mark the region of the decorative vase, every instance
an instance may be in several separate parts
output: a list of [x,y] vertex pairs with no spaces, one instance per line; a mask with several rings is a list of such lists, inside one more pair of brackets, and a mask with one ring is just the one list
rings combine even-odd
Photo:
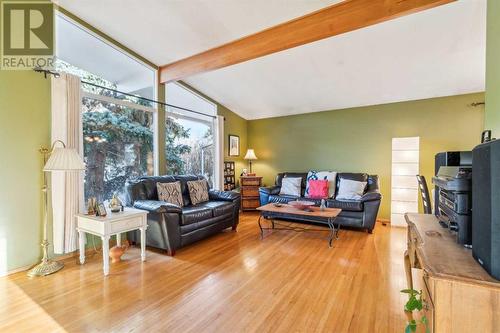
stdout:
[[325,199],[321,199],[321,201],[320,210],[323,211],[326,209]]
[[127,251],[129,247],[129,243],[128,241],[124,241],[124,244],[121,246],[115,246],[110,249],[109,254],[110,258],[112,259],[112,263],[116,263],[120,261],[121,261],[121,256]]

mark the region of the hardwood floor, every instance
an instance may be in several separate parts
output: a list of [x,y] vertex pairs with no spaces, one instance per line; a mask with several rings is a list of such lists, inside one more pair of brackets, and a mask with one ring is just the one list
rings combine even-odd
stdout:
[[256,213],[244,213],[237,232],[227,231],[178,251],[174,258],[155,251],[148,251],[148,262],[140,262],[140,251],[136,248],[129,250],[121,263],[111,265],[110,275],[105,278],[102,274],[102,261],[100,253],[88,259],[85,265],[78,265],[75,259],[67,259],[65,268],[59,273],[42,278],[31,279],[20,273],[0,279],[0,332],[11,332],[244,332],[403,332],[405,324],[403,309],[405,297],[398,291],[406,287],[403,263],[403,253],[406,246],[405,230],[378,224],[373,234],[343,229],[333,248],[329,249],[325,237],[329,234],[320,232],[297,233],[292,231],[275,231],[260,241]]

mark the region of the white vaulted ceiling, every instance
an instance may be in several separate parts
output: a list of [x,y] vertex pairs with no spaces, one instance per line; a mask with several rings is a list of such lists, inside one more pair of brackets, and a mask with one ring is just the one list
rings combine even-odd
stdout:
[[[403,101],[484,91],[485,73],[486,0],[461,0],[432,9],[232,66],[186,78],[186,82],[247,119],[253,119],[326,110]],[[194,0],[189,1],[159,0],[59,0],[58,4],[158,65],[169,63],[333,4],[340,1],[312,0]]]

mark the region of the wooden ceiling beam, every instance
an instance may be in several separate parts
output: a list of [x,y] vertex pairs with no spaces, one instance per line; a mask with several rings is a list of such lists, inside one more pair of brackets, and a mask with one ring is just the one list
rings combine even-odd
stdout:
[[162,83],[176,81],[197,74],[218,69],[316,41],[355,30],[399,17],[421,11],[452,2],[457,0],[347,0],[328,7],[231,42],[175,62],[160,67],[160,79]]

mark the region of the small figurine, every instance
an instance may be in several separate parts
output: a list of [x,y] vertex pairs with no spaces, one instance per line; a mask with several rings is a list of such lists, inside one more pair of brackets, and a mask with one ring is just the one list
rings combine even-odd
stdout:
[[326,207],[325,200],[326,199],[322,199],[321,201],[320,210],[323,211],[324,211]]
[[122,202],[121,201],[115,193],[112,198],[109,204],[109,208],[110,208],[112,213],[120,212],[122,210],[123,206]]
[[96,197],[89,197],[87,203],[87,215],[96,215],[97,212],[96,209],[97,202]]

